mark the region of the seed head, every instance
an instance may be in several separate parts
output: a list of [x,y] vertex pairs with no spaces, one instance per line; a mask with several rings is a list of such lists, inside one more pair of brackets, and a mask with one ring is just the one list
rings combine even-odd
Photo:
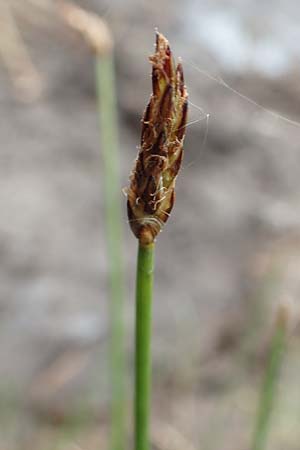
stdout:
[[130,185],[127,192],[128,196],[127,206],[129,222],[132,230],[142,245],[147,245],[153,242],[167,220],[173,207],[175,199],[175,181],[180,168],[183,156],[183,143],[187,118],[188,102],[188,94],[184,84],[183,71],[181,63],[175,64],[167,39],[161,34],[156,32],[156,47],[154,55],[149,58],[152,65],[152,93],[142,119],[141,146],[130,177]]

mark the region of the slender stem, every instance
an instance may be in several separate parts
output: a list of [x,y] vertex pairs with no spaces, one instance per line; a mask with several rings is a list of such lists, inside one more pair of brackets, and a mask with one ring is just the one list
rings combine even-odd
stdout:
[[267,435],[269,431],[271,415],[275,398],[277,385],[283,358],[286,338],[286,323],[279,321],[277,324],[272,341],[266,371],[259,402],[256,424],[253,437],[252,450],[263,450],[266,445]]
[[111,450],[123,450],[125,446],[125,368],[123,343],[124,339],[123,308],[124,274],[122,255],[122,229],[120,171],[120,162],[118,148],[116,103],[114,62],[112,54],[96,57],[96,82],[98,97],[98,106],[101,135],[101,142],[103,161],[103,170],[102,174],[104,186],[107,248],[109,263],[110,305],[111,331],[110,358],[111,396]]
[[135,349],[136,353],[135,368],[135,450],[149,450],[149,424],[151,396],[151,338],[152,306],[153,277],[154,269],[154,243],[144,247],[139,244],[138,253],[136,283],[136,322]]

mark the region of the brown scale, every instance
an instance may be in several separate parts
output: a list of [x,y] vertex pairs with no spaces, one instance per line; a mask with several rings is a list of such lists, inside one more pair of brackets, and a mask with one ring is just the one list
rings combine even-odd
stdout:
[[179,63],[175,65],[168,42],[162,34],[156,33],[156,49],[154,55],[149,58],[152,64],[152,95],[142,118],[141,146],[131,174],[127,205],[129,222],[132,230],[142,245],[147,245],[153,242],[167,220],[173,207],[175,196],[174,190],[176,177],[180,169],[183,156],[183,143],[187,118],[188,102],[188,97],[184,81],[182,65]]

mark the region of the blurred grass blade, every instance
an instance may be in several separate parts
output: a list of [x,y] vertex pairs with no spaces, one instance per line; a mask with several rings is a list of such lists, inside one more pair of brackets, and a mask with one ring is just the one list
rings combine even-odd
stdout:
[[268,357],[264,380],[260,396],[255,427],[252,442],[251,450],[264,450],[266,447],[267,438],[271,423],[271,418],[276,395],[277,385],[279,380],[280,372],[283,360],[286,341],[288,316],[288,312],[285,306],[281,305],[278,312],[270,349]]
[[93,13],[84,10],[67,1],[60,1],[59,5],[60,13],[69,26],[79,32],[95,55],[95,76],[97,92],[99,120],[103,161],[103,180],[105,211],[107,250],[109,266],[111,337],[110,357],[111,397],[111,450],[123,450],[125,446],[125,378],[124,331],[123,303],[124,291],[124,268],[122,254],[122,225],[120,171],[120,165],[116,100],[115,85],[115,74],[113,54],[113,40],[108,26],[100,17]]
[[122,225],[120,197],[121,190],[120,183],[117,132],[116,102],[113,58],[112,53],[96,58],[96,73],[99,115],[104,168],[103,173],[105,193],[106,227],[107,244],[110,268],[110,286],[111,298],[110,302],[111,308],[111,375],[112,397],[112,437],[111,446],[112,450],[123,450],[125,443],[125,388],[124,384],[125,370],[123,339],[124,335],[123,324],[123,306],[124,284],[123,264],[121,252],[122,246]]
[[42,92],[43,86],[43,81],[41,76],[33,62],[17,22],[12,4],[10,2],[1,0],[0,3],[0,25],[1,29],[0,50],[0,61],[6,68],[14,86],[17,99],[22,101],[29,102],[36,100]]

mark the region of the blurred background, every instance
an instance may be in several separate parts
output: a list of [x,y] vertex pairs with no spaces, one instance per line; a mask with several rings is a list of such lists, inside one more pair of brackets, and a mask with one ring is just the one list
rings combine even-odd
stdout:
[[[299,450],[300,420],[298,299],[300,291],[300,149],[300,89],[299,76],[300,4],[295,0],[201,0],[151,0],[84,0],[76,4],[97,13],[106,20],[114,35],[117,82],[122,185],[126,187],[140,136],[140,119],[151,89],[149,56],[153,51],[155,26],[168,37],[174,54],[182,58],[191,104],[185,147],[185,162],[177,184],[177,202],[171,217],[157,244],[153,337],[153,448],[164,450],[246,450],[249,446],[272,328],[279,304],[287,305],[291,329],[281,375],[268,450]],[[0,232],[0,450],[106,449],[109,392],[108,367],[108,317],[107,266],[104,226],[102,163],[96,107],[93,56],[81,39],[62,22],[52,0],[0,0],[0,131],[1,135],[0,194],[1,209]],[[124,196],[123,206],[126,273],[126,348],[128,363],[128,423],[131,430],[135,260],[137,243],[127,224]]]

